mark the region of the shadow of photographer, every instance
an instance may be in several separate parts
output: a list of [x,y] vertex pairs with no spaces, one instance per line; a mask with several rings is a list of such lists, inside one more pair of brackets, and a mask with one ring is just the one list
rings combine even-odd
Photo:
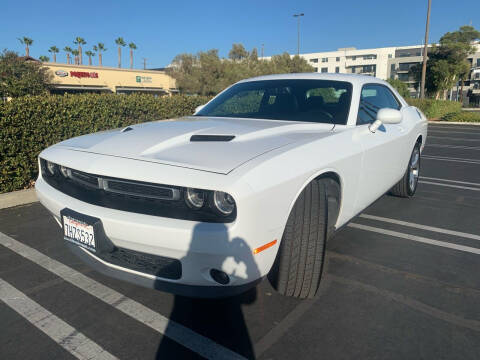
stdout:
[[[254,303],[257,298],[257,290],[255,286],[244,292],[235,296],[220,298],[195,298],[175,295],[173,307],[169,317],[171,321],[178,323],[249,359],[256,358],[241,306]],[[260,273],[253,257],[253,251],[243,239],[237,237],[230,240],[227,227],[221,223],[222,229],[218,230],[219,224],[213,224],[201,223],[196,226],[192,234],[192,238],[187,255],[181,259],[182,265],[187,264],[190,269],[198,268],[199,272],[203,270],[198,260],[200,256],[210,256],[209,268],[225,271],[230,277],[230,283],[235,283],[236,279],[244,279],[250,282],[260,278]],[[159,345],[156,355],[157,359],[178,358],[178,345],[164,336]],[[214,250],[216,255],[201,254],[206,241],[211,241],[209,248]],[[212,224],[217,229],[214,239],[207,237],[211,234]],[[201,358],[198,354],[192,353],[188,358]],[[165,331],[168,335],[170,324]],[[187,358],[182,353],[182,359]]]

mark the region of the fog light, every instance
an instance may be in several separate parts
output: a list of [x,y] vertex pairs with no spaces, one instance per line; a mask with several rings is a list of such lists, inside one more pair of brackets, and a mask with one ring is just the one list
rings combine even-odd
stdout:
[[225,285],[229,283],[229,277],[225,272],[215,269],[211,269],[210,271],[210,275],[216,282],[220,284]]

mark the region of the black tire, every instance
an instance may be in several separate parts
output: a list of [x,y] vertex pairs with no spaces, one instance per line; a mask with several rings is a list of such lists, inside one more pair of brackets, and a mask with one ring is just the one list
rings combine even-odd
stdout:
[[[275,262],[268,276],[273,287],[280,293],[287,296],[301,298],[313,298],[319,287],[323,267],[326,239],[333,230],[338,212],[338,202],[340,187],[334,180],[327,178],[312,181],[303,191],[302,191],[289,215]],[[330,208],[333,215],[330,222],[328,216]]]
[[415,193],[417,188],[420,169],[421,160],[420,145],[421,145],[418,141],[415,145],[410,158],[409,163],[404,175],[400,181],[390,190],[390,193],[395,196],[406,198],[412,197]]

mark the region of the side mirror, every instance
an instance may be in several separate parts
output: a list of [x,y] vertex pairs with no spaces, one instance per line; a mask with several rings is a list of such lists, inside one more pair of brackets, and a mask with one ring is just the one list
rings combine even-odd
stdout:
[[378,111],[376,121],[372,123],[369,127],[369,130],[373,133],[375,133],[382,124],[397,124],[401,122],[402,118],[401,112],[399,110],[388,108],[383,108]]
[[204,105],[200,105],[195,108],[194,114],[196,114],[204,108],[205,104]]

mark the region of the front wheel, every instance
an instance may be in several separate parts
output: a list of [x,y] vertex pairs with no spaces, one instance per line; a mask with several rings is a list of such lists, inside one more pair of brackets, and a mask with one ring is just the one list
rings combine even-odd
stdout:
[[333,230],[338,212],[340,188],[337,182],[328,178],[324,178],[313,181],[302,191],[289,215],[275,263],[268,276],[274,288],[281,294],[292,297],[303,298],[310,298],[314,297],[319,287],[323,266],[326,240]]
[[406,171],[404,175],[400,181],[390,190],[391,194],[397,196],[406,198],[411,197],[415,194],[417,188],[420,169],[421,156],[420,149],[420,144],[421,143],[417,142],[412,152],[408,166]]

